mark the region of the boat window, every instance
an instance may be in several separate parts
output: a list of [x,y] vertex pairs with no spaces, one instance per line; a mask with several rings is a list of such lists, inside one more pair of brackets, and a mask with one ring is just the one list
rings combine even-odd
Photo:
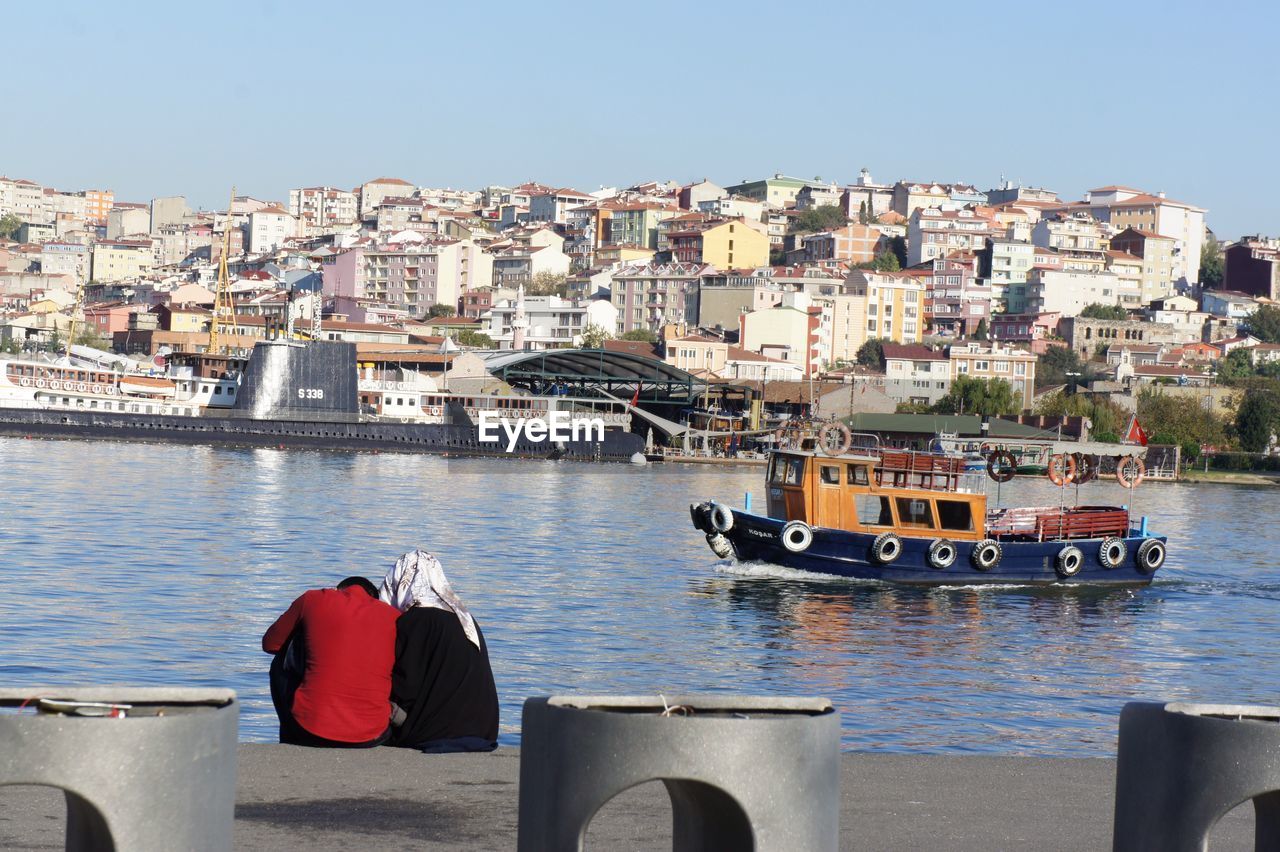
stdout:
[[848,468],[848,484],[853,485],[869,485],[867,467],[864,465],[850,465]]
[[820,467],[820,475],[822,484],[839,486],[841,482],[840,467],[834,466],[824,465]]
[[855,496],[855,509],[857,514],[858,522],[863,525],[874,526],[891,526],[893,521],[888,497],[866,494],[861,494]]
[[802,480],[805,461],[803,457],[789,457],[786,461],[786,468],[784,484],[791,485],[800,485]]
[[971,506],[968,502],[949,500],[937,500],[937,507],[938,519],[940,528],[946,530],[969,531],[973,530]]
[[933,528],[933,514],[929,500],[915,498],[899,497],[896,501],[899,523],[904,526],[917,526]]

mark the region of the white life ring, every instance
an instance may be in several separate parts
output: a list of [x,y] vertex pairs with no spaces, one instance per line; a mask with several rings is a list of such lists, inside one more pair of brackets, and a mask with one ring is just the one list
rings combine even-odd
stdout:
[[100,384],[96,384],[92,386],[92,392],[95,394],[101,394],[103,389]]
[[36,387],[42,389],[46,387],[46,383],[44,379],[36,379],[35,383]]
[[61,390],[62,386],[62,382],[55,380],[51,380],[49,383],[49,388],[52,390]]
[[113,385],[109,385],[105,388],[108,395],[115,395],[117,392],[117,388]]
[[31,382],[30,378],[26,377],[22,377],[20,380],[20,384],[22,387],[26,387],[30,386]]
[[87,388],[85,383],[82,382],[77,384],[76,390],[81,393],[86,392]]
[[442,414],[442,406],[432,406],[428,408],[428,413],[434,416],[438,416]]

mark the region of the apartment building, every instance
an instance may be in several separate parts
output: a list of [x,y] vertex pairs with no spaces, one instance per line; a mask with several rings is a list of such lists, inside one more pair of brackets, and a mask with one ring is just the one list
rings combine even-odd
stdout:
[[1224,288],[1256,297],[1264,297],[1275,301],[1280,299],[1280,239],[1257,235],[1244,238],[1224,249]]
[[1140,302],[1145,303],[1176,294],[1178,290],[1179,277],[1176,273],[1176,242],[1173,238],[1132,227],[1128,227],[1110,238],[1110,248],[1122,251],[1141,259],[1140,280]]
[[353,224],[359,220],[360,206],[356,193],[329,186],[290,189],[288,212],[298,220],[301,235],[310,236],[326,233],[338,226]]
[[1107,231],[1101,222],[1084,212],[1077,211],[1069,213],[1060,213],[1039,220],[1032,229],[1032,243],[1037,246],[1055,249],[1064,270],[1084,272],[1104,272],[1106,265],[1106,251],[1111,247]]
[[1197,282],[1205,233],[1205,209],[1167,198],[1163,192],[1151,193],[1130,187],[1112,185],[1089,190],[1084,201],[1071,205],[1072,209],[1084,211],[1099,221],[1108,223],[1115,230],[1132,228],[1174,239],[1175,251],[1173,257],[1173,280],[1179,284],[1193,284]]
[[978,251],[985,247],[988,238],[998,236],[992,220],[969,209],[943,210],[931,207],[920,207],[913,211],[909,219],[908,234],[907,266],[913,266],[958,252]]
[[705,222],[678,230],[668,231],[667,235],[673,259],[680,263],[710,264],[719,268],[752,267],[767,265],[769,261],[769,238],[739,219]]
[[249,215],[249,253],[258,254],[276,250],[282,247],[288,239],[297,236],[298,220],[287,211],[277,206],[269,206],[253,212]]
[[701,277],[714,270],[708,264],[678,263],[664,264],[633,264],[613,271],[611,285],[611,300],[618,312],[615,334],[619,335],[638,329],[660,332],[667,324],[688,324],[694,319],[694,310]]
[[844,293],[858,298],[853,302],[851,320],[856,323],[862,336],[862,341],[851,340],[850,345],[857,343],[854,352],[868,338],[878,338],[898,343],[920,343],[925,329],[924,305],[925,284],[909,272],[877,272],[869,270],[852,270],[846,278]]
[[97,282],[114,282],[142,278],[150,272],[154,264],[153,245],[151,240],[104,240],[93,245],[90,277]]
[[963,375],[980,379],[1003,379],[1011,384],[1016,398],[1021,398],[1020,409],[1030,408],[1034,399],[1037,356],[1027,351],[999,345],[972,342],[950,346],[948,351],[952,381]]
[[[519,349],[539,350],[580,346],[582,332],[588,324],[608,330],[617,326],[617,311],[607,299],[578,302],[563,299],[557,296],[526,296],[521,293],[516,298],[498,301],[484,319],[484,332],[493,340],[499,349]],[[515,321],[519,317],[522,324],[521,339],[517,340]]]

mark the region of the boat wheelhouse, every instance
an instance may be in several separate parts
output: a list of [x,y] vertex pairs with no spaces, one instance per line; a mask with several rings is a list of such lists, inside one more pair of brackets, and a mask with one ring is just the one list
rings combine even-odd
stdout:
[[1148,584],[1166,557],[1166,538],[1147,534],[1145,518],[1135,527],[1127,507],[1107,506],[990,508],[985,475],[965,470],[964,459],[941,454],[866,448],[826,454],[809,440],[810,448],[774,451],[767,469],[766,515],[758,515],[712,502],[690,506],[692,520],[718,556],[771,563],[817,573],[925,585],[1008,583],[1138,585]]

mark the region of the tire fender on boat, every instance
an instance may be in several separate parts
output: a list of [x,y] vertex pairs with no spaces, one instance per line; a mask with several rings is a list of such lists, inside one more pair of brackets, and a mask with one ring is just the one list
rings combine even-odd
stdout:
[[1098,555],[1098,561],[1104,568],[1113,569],[1123,564],[1128,554],[1128,547],[1122,538],[1112,536],[1104,539],[1099,548]]
[[712,503],[709,512],[709,517],[711,525],[716,532],[725,533],[729,532],[733,528],[734,522],[734,517],[731,509],[723,504],[716,503]]
[[1047,466],[1047,476],[1053,484],[1059,486],[1071,483],[1075,479],[1077,471],[1077,464],[1073,454],[1054,454],[1049,458]]
[[803,521],[793,520],[784,525],[779,534],[779,538],[783,546],[792,553],[801,553],[808,549],[813,540],[812,528]]
[[1003,554],[1001,545],[995,539],[986,539],[977,543],[973,548],[970,555],[970,561],[974,568],[980,571],[989,571],[995,568],[1001,560]]
[[891,532],[885,532],[876,537],[871,546],[871,554],[875,561],[881,564],[889,564],[896,560],[902,554],[903,548],[901,540],[897,535]]
[[1137,549],[1136,562],[1139,569],[1145,573],[1152,574],[1164,564],[1167,554],[1167,549],[1164,543],[1156,539],[1152,538],[1147,540]]
[[1009,450],[996,450],[989,455],[987,462],[987,473],[992,480],[1001,483],[1011,481],[1017,473],[1017,459]]
[[703,503],[691,503],[689,506],[690,515],[694,528],[705,533],[713,532],[707,517],[709,504],[705,502]]
[[706,540],[709,546],[715,555],[722,559],[728,558],[734,554],[734,550],[732,544],[728,538],[722,534],[718,533],[707,533]]
[[957,557],[957,549],[953,542],[945,538],[940,538],[932,541],[927,554],[927,560],[932,568],[942,570],[950,567],[955,561]]
[[1058,575],[1064,578],[1072,577],[1079,573],[1084,563],[1084,555],[1080,548],[1073,545],[1067,545],[1055,556],[1055,570]]
[[1123,488],[1136,488],[1142,481],[1146,471],[1144,461],[1134,454],[1120,458],[1116,468],[1116,480]]

